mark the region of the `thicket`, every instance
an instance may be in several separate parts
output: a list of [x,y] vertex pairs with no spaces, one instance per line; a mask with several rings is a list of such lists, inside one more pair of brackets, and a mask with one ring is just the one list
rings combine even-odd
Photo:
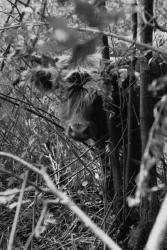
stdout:
[[[147,240],[141,238],[145,232],[140,233],[140,227],[133,226],[137,228],[132,233],[128,232],[124,238],[120,234],[122,222],[116,223],[117,217],[113,206],[114,200],[108,205],[103,200],[103,176],[100,158],[95,149],[94,144],[79,143],[67,138],[59,117],[60,93],[55,91],[39,91],[32,83],[32,71],[41,65],[47,67],[53,67],[58,56],[69,54],[72,49],[72,64],[84,59],[103,46],[101,39],[101,32],[105,33],[108,37],[110,53],[116,60],[128,59],[134,56],[134,44],[137,48],[135,54],[138,59],[138,67],[144,71],[151,70],[149,65],[156,66],[158,57],[160,64],[166,60],[166,32],[167,28],[166,17],[167,8],[165,0],[155,1],[153,18],[143,16],[142,12],[145,1],[138,3],[138,7],[134,7],[132,1],[106,1],[107,16],[104,11],[95,12],[94,1],[88,2],[64,0],[40,0],[2,0],[0,4],[1,35],[0,40],[0,68],[1,72],[0,95],[0,215],[0,249],[102,249],[105,242],[112,249],[119,249],[127,247],[130,238],[131,249],[142,249]],[[154,119],[149,135],[141,163],[141,168],[135,200],[130,200],[131,204],[140,201],[142,195],[149,195],[156,194],[159,204],[164,199],[157,222],[147,244],[147,249],[157,250],[161,243],[160,236],[165,239],[166,217],[166,159],[166,96],[164,96],[155,110]],[[153,28],[153,45],[147,44],[147,41],[140,42],[140,36],[143,32],[138,32],[137,41],[133,41],[131,25],[132,21],[132,11],[138,14],[144,23],[144,28],[148,26]],[[157,168],[156,178],[158,185],[149,188],[147,176],[151,176],[149,169],[156,164]],[[162,77],[152,87],[153,92],[165,94],[166,78]],[[144,199],[144,210],[154,210],[154,202],[151,206]],[[96,225],[102,228],[105,233],[108,229],[112,239],[106,238],[103,233]],[[150,50],[153,54],[147,62],[147,55]],[[149,225],[153,226],[155,216]],[[93,88],[100,88],[97,83]],[[140,207],[134,209],[139,213]],[[78,46],[82,42],[82,46]]]

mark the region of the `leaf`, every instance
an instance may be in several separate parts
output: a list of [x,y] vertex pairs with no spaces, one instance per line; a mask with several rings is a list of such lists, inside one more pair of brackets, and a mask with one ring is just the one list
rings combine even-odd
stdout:
[[11,30],[6,32],[5,42],[10,44],[14,43],[15,38],[16,40],[17,34],[17,30],[15,29],[11,29]]
[[75,0],[75,13],[82,19],[83,19],[88,22],[88,25],[92,27],[96,27],[100,28],[112,22],[116,22],[125,15],[123,10],[119,11],[115,10],[109,13],[103,10],[101,12],[100,10],[95,8],[96,7],[92,5],[87,2]]
[[121,88],[124,81],[127,79],[128,75],[129,74],[129,75],[133,73],[130,73],[131,72],[126,69],[126,68],[124,69],[119,69],[119,80],[118,78],[119,87]]
[[[13,202],[12,204],[8,205],[9,209],[12,209],[18,206],[18,202]],[[30,203],[32,201],[29,199],[22,201],[22,204]],[[24,216],[25,216],[25,215],[24,214]]]
[[95,179],[100,180],[100,177],[98,173],[95,173]]
[[36,139],[36,137],[37,136],[34,135],[30,136],[29,141],[28,145],[29,143],[29,146],[31,146],[35,143]]
[[67,27],[66,21],[65,18],[61,17],[49,16],[47,18],[46,16],[46,21],[47,21],[49,25],[55,29],[63,29]]
[[67,48],[72,48],[76,46],[78,39],[77,34],[78,33],[68,28],[58,28],[60,29],[56,29],[54,33],[54,39],[61,45]]
[[87,56],[94,53],[96,49],[96,44],[97,38],[92,38],[94,39],[91,39],[84,43],[80,44],[79,44],[74,48],[71,60],[71,63],[77,64],[78,61],[84,61],[84,58],[85,60]]
[[62,5],[63,7],[66,3],[67,2],[70,0],[57,0],[58,4]]
[[55,52],[57,53],[63,51],[63,50],[62,46],[61,48],[57,47],[57,44],[55,40],[55,42],[53,41],[49,41],[45,42],[36,44],[38,45],[38,48],[41,54],[46,54]]
[[9,176],[11,177],[7,178],[8,183],[8,187],[11,187],[15,182],[16,184],[16,178],[12,176]]
[[105,12],[107,11],[103,11],[99,14],[100,22],[101,20],[101,25],[105,25],[109,24],[113,22],[117,22],[118,20],[124,17],[124,11],[122,10],[119,11],[115,10],[109,13]]
[[26,7],[22,9],[22,12],[29,13],[33,13],[33,9],[29,7]]
[[152,91],[155,96],[157,95],[157,94],[161,96],[167,93],[167,75],[164,76],[159,78],[153,81],[151,85],[149,87],[149,91]]
[[18,189],[14,188],[16,189],[9,189],[3,192],[0,192],[0,204],[5,204],[13,200],[16,195],[18,191]]
[[63,17],[59,18],[52,16],[49,17],[46,17],[46,19],[50,26],[54,28],[54,30],[50,36],[48,42],[58,43],[57,46],[55,45],[56,46],[54,47],[63,46],[63,47],[69,49],[67,48],[72,48],[77,45],[78,37],[77,32],[67,27],[66,21]]
[[84,181],[83,183],[82,181],[82,186],[85,187],[88,185],[88,181]]
[[45,216],[43,224],[46,226],[49,224],[56,224],[56,220],[53,215],[52,213],[47,213]]
[[35,233],[35,235],[37,238],[40,237],[41,234],[46,231],[47,227],[46,229],[46,226],[38,226],[40,227],[36,228]]
[[88,3],[83,1],[77,1],[79,0],[75,1],[75,13],[82,19],[86,20],[91,27],[100,27],[101,25],[100,21],[98,17],[95,12],[95,7],[92,5]]
[[79,195],[84,195],[84,191],[82,190],[78,190],[77,193]]
[[145,56],[140,56],[142,57],[138,57],[136,64],[138,64],[140,68],[141,66],[142,68],[142,70],[149,70],[150,68],[148,64],[147,59]]

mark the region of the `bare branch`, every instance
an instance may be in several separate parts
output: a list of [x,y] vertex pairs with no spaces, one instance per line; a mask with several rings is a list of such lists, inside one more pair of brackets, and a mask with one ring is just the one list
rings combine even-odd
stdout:
[[7,0],[17,11],[20,17],[21,17],[21,13],[17,6],[17,0],[16,3],[11,2],[13,1]]
[[[111,37],[115,38],[119,40],[124,41],[131,44],[135,44],[138,49],[140,50],[141,48],[144,49],[150,50],[163,55],[163,56],[167,56],[167,51],[163,49],[157,48],[148,44],[142,43],[143,42],[138,42],[134,40],[130,39],[125,36],[118,35],[111,32],[103,32],[103,34],[104,34]],[[101,33],[99,30],[91,28],[79,28],[78,30],[83,32],[87,32],[85,31],[91,32],[96,34]]]
[[[150,50],[163,55],[163,56],[167,56],[167,51],[163,49],[161,49],[151,45],[136,41],[125,36],[118,35],[114,33],[110,32],[103,32],[103,34],[117,39],[121,41],[124,41],[133,45],[137,45],[136,46],[139,50],[144,49]],[[97,30],[99,29],[89,28],[77,28],[69,27],[72,29],[77,30],[83,32],[90,32],[96,34],[101,34],[101,31]],[[17,24],[16,25],[8,27],[1,28],[0,31],[5,29],[9,29],[18,28],[22,26],[18,24]],[[40,23],[33,24],[33,26],[47,25],[43,22],[38,22]],[[28,23],[23,23],[27,26],[31,25],[32,26],[32,24]]]

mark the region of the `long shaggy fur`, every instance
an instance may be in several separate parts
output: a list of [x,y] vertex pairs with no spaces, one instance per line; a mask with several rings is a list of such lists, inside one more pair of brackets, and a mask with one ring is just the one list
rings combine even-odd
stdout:
[[97,54],[94,54],[87,56],[85,60],[80,60],[76,63],[78,64],[71,63],[71,55],[66,55],[60,56],[58,61],[56,65],[58,69],[59,69],[64,80],[67,80],[74,72],[78,71],[82,73],[86,72],[91,75],[94,73],[98,73],[100,69],[102,58],[101,54],[99,53],[95,53]]

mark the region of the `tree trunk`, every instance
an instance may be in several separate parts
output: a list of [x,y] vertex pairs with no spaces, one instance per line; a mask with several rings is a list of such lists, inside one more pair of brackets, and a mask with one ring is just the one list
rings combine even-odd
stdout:
[[[153,100],[151,92],[148,91],[148,87],[149,85],[152,81],[151,73],[147,66],[148,61],[152,56],[152,52],[148,52],[145,59],[146,61],[143,63],[141,63],[140,68],[141,85],[140,86],[140,117],[141,133],[142,153],[144,153],[145,148],[147,141],[150,128],[153,122]],[[145,18],[147,22],[147,24],[142,20],[144,19],[140,19],[141,42],[146,43],[152,44],[152,34],[153,30],[151,26],[150,27],[149,22],[152,23],[151,20],[153,16],[153,0],[142,0],[144,15]]]
[[[135,54],[136,50],[134,47],[131,61],[131,65],[128,90],[128,96],[127,117],[127,150],[125,178],[125,190],[126,192],[130,191],[131,192],[133,188],[134,190],[136,176],[139,170],[139,166],[134,162],[139,162],[141,158],[141,148],[140,135],[140,131],[138,123],[139,115],[139,108],[137,94],[135,89],[134,91],[134,87],[136,84],[136,80],[134,75],[135,63],[136,59],[135,58]],[[136,10],[137,4],[134,2],[132,6],[132,30],[133,40],[137,40],[137,12]]]
[[[122,204],[122,183],[120,167],[119,156],[119,151],[118,147],[114,148],[117,145],[118,139],[121,135],[118,135],[115,123],[117,122],[117,118],[113,117],[111,120],[109,111],[107,115],[107,121],[109,134],[110,138],[108,146],[109,144],[110,155],[108,156],[104,153],[101,159],[102,159],[103,173],[105,178],[104,183],[104,206],[105,214],[107,213],[108,207],[107,203],[113,201],[113,199],[115,200],[114,204],[115,212],[119,221],[122,219],[122,213],[120,213],[120,211]],[[106,67],[109,65],[110,53],[108,42],[108,38],[106,35],[102,35],[102,44],[103,48],[102,52],[102,56]],[[98,8],[105,9],[105,1],[103,0],[96,0],[95,4]],[[105,250],[108,248],[104,245],[103,249]],[[105,224],[103,228],[106,232],[106,228]]]
[[[117,136],[117,134],[115,122],[115,118],[114,116],[111,120],[110,118],[110,114],[108,113],[107,117],[109,134],[111,140],[110,145],[109,144],[111,154],[109,157],[107,164],[110,169],[110,175],[112,176],[108,176],[106,183],[106,188],[107,196],[110,201],[112,200],[114,195],[115,197],[116,195],[116,200],[115,204],[116,212],[118,212],[119,211],[122,204],[120,203],[122,195],[122,190],[121,192],[122,187],[121,182],[121,176],[119,160],[119,152],[118,148],[114,149],[114,146],[116,146],[118,141],[118,137],[121,137],[121,135]],[[104,60],[106,67],[109,65],[110,54],[109,51],[108,38],[106,35],[102,35],[102,46],[103,44],[102,56]],[[96,4],[98,8],[105,9],[105,2],[106,1],[96,0]],[[113,191],[114,189],[114,194],[113,196]],[[113,185],[113,189],[112,186],[111,185]]]
[[[143,154],[145,149],[148,138],[149,131],[151,126],[153,122],[153,98],[148,90],[148,86],[152,81],[151,72],[147,66],[148,61],[152,56],[152,52],[148,52],[144,63],[141,63],[140,70],[141,83],[140,88],[140,115],[141,137],[141,149]],[[130,240],[130,244],[133,250],[138,250],[143,248],[146,242],[152,226],[155,220],[158,210],[158,200],[157,195],[153,193],[151,199],[148,200],[148,197],[143,198],[140,209],[140,220],[139,224],[135,230],[133,231],[132,236]],[[152,27],[148,24],[152,22],[153,12],[153,8],[154,0],[144,0],[140,2],[142,9],[142,16],[144,13],[144,19],[140,19],[141,42],[146,43],[152,44]],[[150,178],[149,187],[156,185],[156,165],[150,172]]]

